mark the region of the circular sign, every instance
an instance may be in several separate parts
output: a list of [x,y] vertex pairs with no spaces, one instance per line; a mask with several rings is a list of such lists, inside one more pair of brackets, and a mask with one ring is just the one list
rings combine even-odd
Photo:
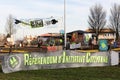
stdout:
[[21,63],[20,57],[19,57],[16,55],[10,55],[8,59],[7,60],[7,64],[9,69],[14,70],[19,68]]

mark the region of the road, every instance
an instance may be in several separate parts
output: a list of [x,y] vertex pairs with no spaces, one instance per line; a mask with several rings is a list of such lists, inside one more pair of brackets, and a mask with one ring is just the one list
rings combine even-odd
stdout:
[[47,52],[47,48],[43,48],[31,47],[27,47],[15,48],[10,48],[12,49],[8,48],[3,48],[5,47],[1,48],[0,53],[9,53],[10,51],[14,53],[15,53],[19,52],[17,53],[22,52]]
[[[40,48],[34,47],[22,47],[20,48],[13,48],[12,47],[11,52],[15,53],[19,52],[17,53],[24,52],[47,52],[47,48],[45,47]],[[9,53],[10,52],[10,48],[6,48],[2,47],[1,49],[0,47],[0,54],[3,53]],[[99,52],[99,50],[97,49],[93,49],[95,50],[77,50],[75,51],[84,52]],[[120,48],[113,48],[115,49],[110,49],[114,51],[120,52]]]

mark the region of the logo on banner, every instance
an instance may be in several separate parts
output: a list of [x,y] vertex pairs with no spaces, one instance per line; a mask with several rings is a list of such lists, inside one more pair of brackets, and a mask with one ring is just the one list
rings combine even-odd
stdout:
[[15,69],[19,67],[21,62],[20,58],[18,56],[14,55],[13,55],[11,56],[7,59],[8,68],[9,67],[11,69]]

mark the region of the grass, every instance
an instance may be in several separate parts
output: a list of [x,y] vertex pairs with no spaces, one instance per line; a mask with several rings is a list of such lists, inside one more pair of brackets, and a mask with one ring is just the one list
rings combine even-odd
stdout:
[[107,67],[84,67],[76,68],[60,69],[49,69],[39,70],[23,71],[16,72],[7,74],[4,74],[1,69],[1,66],[0,69],[0,80],[120,80],[120,66],[111,66]]

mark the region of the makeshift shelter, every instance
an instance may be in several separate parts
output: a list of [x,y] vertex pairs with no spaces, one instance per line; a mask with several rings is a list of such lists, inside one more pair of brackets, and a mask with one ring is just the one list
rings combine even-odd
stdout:
[[68,49],[80,49],[81,47],[81,43],[83,43],[84,39],[84,35],[85,31],[81,30],[74,30],[76,31],[68,32],[67,35],[67,45]]
[[37,39],[39,40],[40,39],[44,40],[43,41],[43,45],[59,45],[63,44],[63,39],[61,43],[60,40],[64,38],[63,37],[61,34],[57,33],[46,33],[44,34],[39,35]]
[[60,42],[61,38],[62,35],[58,33],[44,33],[46,34],[42,34],[38,36],[38,42],[40,38],[43,42],[41,45],[41,48],[46,48],[47,51],[53,51],[62,50],[63,49],[62,46],[63,42]]
[[81,30],[74,30],[76,31],[69,32],[67,33],[67,37],[70,38],[74,43],[75,39],[79,39],[79,41],[82,41],[84,36],[85,31]]
[[[104,39],[108,40],[108,43],[111,44],[112,43],[113,44],[115,37],[115,33],[114,35],[115,31],[112,29],[108,28],[104,28],[100,30],[99,33],[98,39]],[[95,30],[91,29],[87,29],[86,32],[88,33],[95,34],[96,33]]]

